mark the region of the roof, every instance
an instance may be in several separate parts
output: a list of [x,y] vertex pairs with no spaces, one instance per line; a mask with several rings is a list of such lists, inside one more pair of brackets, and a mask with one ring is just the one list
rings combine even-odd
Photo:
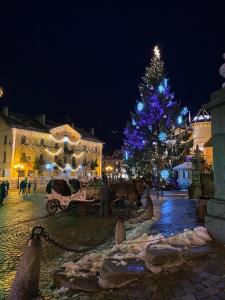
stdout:
[[13,128],[23,129],[33,131],[37,131],[47,133],[49,133],[49,130],[38,121],[37,118],[24,115],[15,113],[9,112],[8,116],[6,116],[3,114],[1,114],[2,117],[9,126]]
[[203,108],[201,108],[193,119],[192,122],[199,122],[210,121],[211,119],[211,117],[207,111]]
[[[2,113],[1,114],[2,117],[5,121],[10,127],[15,128],[33,131],[36,131],[46,133],[50,133],[50,130],[56,127],[66,125],[62,123],[53,122],[53,121],[46,120],[45,125],[44,127],[37,118],[30,116],[28,116],[11,112],[9,112],[7,116]],[[75,127],[73,125],[69,125],[73,128],[80,134],[82,139],[90,141],[100,143],[104,143],[83,128]]]
[[178,171],[178,170],[187,169],[192,169],[192,162],[185,162],[183,163],[178,165],[173,168],[173,170]]
[[81,135],[82,139],[84,139],[90,141],[101,143],[105,143],[103,142],[87,131],[85,129],[77,127],[72,127]]

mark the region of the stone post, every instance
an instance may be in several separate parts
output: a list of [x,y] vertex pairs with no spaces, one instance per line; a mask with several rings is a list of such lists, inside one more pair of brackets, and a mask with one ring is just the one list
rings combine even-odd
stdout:
[[23,253],[18,264],[17,270],[9,295],[7,299],[10,300],[17,300],[32,299],[38,296],[39,290],[40,263],[41,257],[41,239],[31,239],[28,244]]
[[147,219],[148,219],[152,220],[153,216],[153,203],[149,192],[147,193],[146,202],[146,215]]
[[201,186],[200,175],[204,170],[204,159],[201,153],[202,153],[197,145],[196,147],[195,154],[192,159],[192,182],[191,186],[192,192],[191,198],[198,199],[202,193]]
[[211,112],[212,120],[212,132],[213,154],[214,181],[214,191],[215,193],[214,198],[209,200],[207,206],[207,215],[205,219],[206,226],[212,236],[220,242],[225,243],[225,87],[211,94],[211,101],[204,106]]
[[118,245],[119,244],[123,243],[126,239],[125,221],[125,220],[123,216],[119,216],[117,220],[115,232],[115,241]]

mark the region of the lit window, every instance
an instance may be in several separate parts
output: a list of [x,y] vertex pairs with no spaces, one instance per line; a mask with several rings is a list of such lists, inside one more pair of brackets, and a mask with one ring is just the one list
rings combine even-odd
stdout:
[[26,136],[23,135],[21,138],[21,144],[26,144]]
[[3,163],[6,163],[6,152],[4,152]]

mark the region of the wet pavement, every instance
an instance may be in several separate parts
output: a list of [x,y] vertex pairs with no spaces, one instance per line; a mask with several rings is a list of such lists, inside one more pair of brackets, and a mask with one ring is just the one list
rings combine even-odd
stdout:
[[[45,210],[46,203],[43,194],[39,194],[23,197],[14,192],[9,195],[4,206],[0,208],[0,300],[6,299],[12,281],[14,277],[18,260],[30,236],[32,228],[37,225],[42,225],[53,238],[67,246],[75,248],[81,245],[88,246],[99,241],[105,236],[112,226],[113,220],[107,220],[99,218],[98,215],[94,214],[84,217],[73,217],[66,213],[62,213],[56,216],[48,217]],[[166,193],[164,200],[161,198],[161,215],[159,221],[156,222],[149,233],[156,234],[159,232],[167,236],[181,232],[186,228],[192,228],[199,225],[196,218],[195,207],[194,201],[186,199],[186,193]],[[71,253],[56,248],[50,244],[43,242],[43,249],[40,279],[40,286],[45,299],[55,299],[49,291],[49,287],[52,281],[52,271],[68,260],[67,256]],[[68,259],[75,261],[82,256],[75,254]]]
[[195,201],[187,199],[169,199],[174,196],[169,196],[167,200],[162,204],[160,211],[160,219],[153,225],[151,229],[150,234],[156,234],[160,233],[167,237],[184,231],[184,229],[192,229],[197,226],[201,225],[197,219],[196,214],[196,206]]
[[[113,219],[108,220],[102,219],[95,214],[83,217],[77,217],[71,216],[67,213],[62,213],[55,216],[48,217],[45,210],[46,203],[43,194],[20,196],[17,192],[12,192],[4,202],[4,206],[0,207],[0,296],[0,300],[6,299],[8,293],[13,279],[15,275],[17,263],[30,236],[32,228],[37,225],[43,226],[47,231],[51,237],[67,246],[75,248],[79,246],[89,246],[99,242],[105,236],[112,226]],[[44,241],[41,266],[40,285],[42,292],[47,299],[52,299],[48,292],[48,288],[52,281],[52,271],[66,261],[66,256],[71,252],[66,252]],[[81,254],[74,254],[74,260],[79,258]]]

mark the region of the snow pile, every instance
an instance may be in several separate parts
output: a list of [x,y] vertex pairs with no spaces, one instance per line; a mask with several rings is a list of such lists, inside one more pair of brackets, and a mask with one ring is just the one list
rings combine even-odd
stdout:
[[[102,264],[106,258],[110,258],[118,264],[126,266],[126,260],[130,258],[135,258],[139,260],[145,260],[145,250],[148,245],[152,245],[159,250],[161,249],[177,247],[182,246],[181,251],[183,247],[190,247],[203,245],[212,240],[208,233],[206,228],[202,227],[197,227],[192,230],[186,230],[181,234],[166,238],[161,234],[148,236],[145,232],[140,237],[140,233],[146,229],[146,224],[142,224],[145,225],[141,228],[137,228],[130,232],[129,238],[134,237],[136,233],[136,238],[132,240],[128,240],[119,245],[114,245],[112,248],[104,250],[98,252],[94,252],[85,256],[76,263],[70,262],[63,264],[64,269],[65,267],[65,272],[68,277],[79,276],[87,277],[87,273],[99,272],[101,268]],[[155,270],[156,273],[159,270]]]

